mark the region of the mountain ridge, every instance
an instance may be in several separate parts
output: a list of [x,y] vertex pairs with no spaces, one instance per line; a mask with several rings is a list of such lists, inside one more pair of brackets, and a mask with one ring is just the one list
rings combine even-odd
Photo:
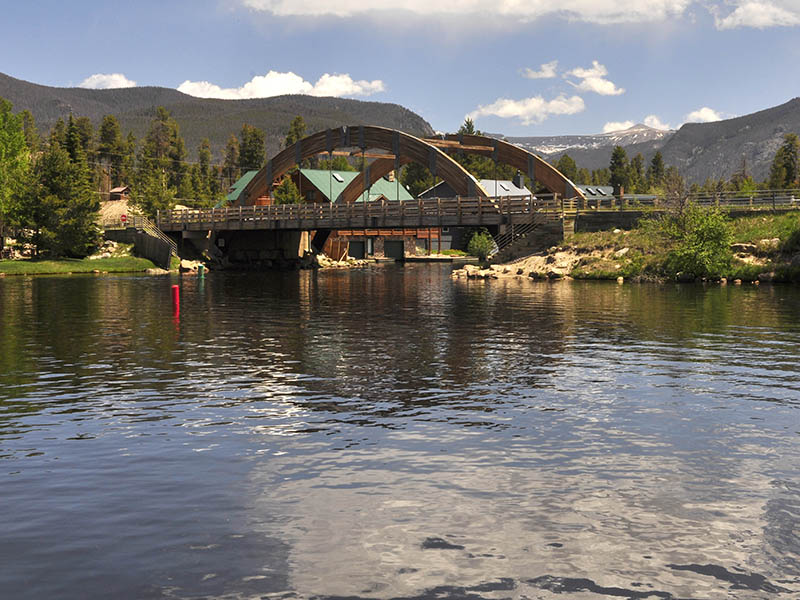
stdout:
[[76,116],[89,117],[97,129],[105,115],[112,114],[118,118],[124,135],[130,130],[140,139],[144,136],[159,105],[167,108],[178,123],[189,153],[193,155],[203,138],[208,137],[215,157],[220,157],[229,136],[238,133],[245,122],[265,130],[267,137],[267,151],[270,156],[278,151],[292,119],[299,114],[304,117],[309,133],[342,125],[365,124],[389,127],[423,137],[434,134],[430,124],[414,112],[397,104],[340,98],[288,95],[254,99],[232,100],[196,98],[170,88],[147,86],[103,90],[52,87],[29,82],[0,73],[0,96],[12,102],[15,112],[27,109],[33,114],[40,132],[48,131],[59,118],[67,118],[71,112]]

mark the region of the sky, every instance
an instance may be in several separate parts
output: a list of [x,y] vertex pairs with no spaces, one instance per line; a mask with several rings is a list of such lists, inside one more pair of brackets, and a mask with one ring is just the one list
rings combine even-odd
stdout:
[[800,95],[800,0],[467,0],[164,0],[158,1],[42,0],[35,2],[12,2],[0,24],[0,72],[39,84],[62,87],[163,86],[201,97],[249,98],[298,93],[395,103],[417,112],[439,131],[455,131],[467,116],[483,131],[511,136],[576,135],[618,130],[640,122],[658,128],[677,128],[687,122],[706,122],[747,114],[781,104]]

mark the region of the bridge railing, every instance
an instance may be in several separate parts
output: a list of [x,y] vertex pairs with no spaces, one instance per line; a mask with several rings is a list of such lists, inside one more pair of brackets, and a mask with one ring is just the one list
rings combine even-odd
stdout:
[[[737,210],[782,210],[794,208],[800,208],[800,189],[790,189],[786,190],[760,190],[749,192],[732,192],[702,193],[688,194],[684,198],[701,206],[715,206]],[[565,201],[565,210],[570,211],[638,210],[662,210],[671,203],[670,199],[662,195],[651,196],[631,194],[621,196],[588,197],[585,202],[574,199],[569,202]]]
[[502,215],[520,215],[543,211],[560,211],[561,207],[558,199],[551,196],[532,197],[469,198],[465,197],[421,199],[402,201],[380,201],[349,203],[310,203],[258,206],[249,206],[208,209],[192,209],[160,211],[157,220],[159,228],[168,231],[205,227],[212,229],[235,225],[239,228],[255,227],[266,222],[300,224],[304,227],[336,227],[347,228],[361,222],[368,224],[373,217],[384,222],[396,222],[402,225],[412,226],[416,224],[447,221],[452,222],[468,221],[480,224],[486,217]]

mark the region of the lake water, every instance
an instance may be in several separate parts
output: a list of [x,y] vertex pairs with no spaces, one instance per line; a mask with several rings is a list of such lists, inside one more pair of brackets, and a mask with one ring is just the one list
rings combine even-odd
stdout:
[[[205,280],[116,276],[0,278],[0,597],[12,599],[132,598],[654,598],[658,599],[799,598],[800,586],[800,290],[790,287],[667,286],[514,280],[453,282],[447,266],[379,266],[362,271],[273,274],[209,274]],[[169,292],[173,282],[182,287],[181,316],[174,317]]]

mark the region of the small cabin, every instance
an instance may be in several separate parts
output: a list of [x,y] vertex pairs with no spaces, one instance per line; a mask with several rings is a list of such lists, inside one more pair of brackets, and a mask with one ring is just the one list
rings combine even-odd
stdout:
[[130,186],[125,185],[116,187],[110,190],[109,195],[109,200],[111,201],[128,200],[130,196]]

